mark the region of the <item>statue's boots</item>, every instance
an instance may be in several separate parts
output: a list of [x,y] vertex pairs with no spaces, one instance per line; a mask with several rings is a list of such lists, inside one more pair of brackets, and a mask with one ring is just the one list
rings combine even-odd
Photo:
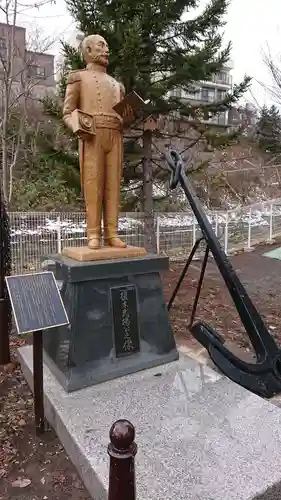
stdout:
[[[124,248],[128,245],[124,242],[117,236],[112,236],[114,237],[105,237],[104,240],[104,244],[105,246],[109,246],[117,248]],[[99,249],[101,245],[100,244],[100,238],[96,236],[90,236],[88,240],[88,247],[91,249]]]
[[[126,243],[121,240],[118,236],[118,223],[119,207],[117,203],[116,196],[117,195],[116,191],[116,187],[114,186],[113,194],[109,192],[109,188],[105,194],[109,197],[105,200],[104,205],[104,245],[113,247],[118,248],[124,248],[127,246]],[[113,196],[109,195],[112,194]]]
[[91,234],[88,238],[88,247],[91,249],[96,249],[100,248],[100,237],[92,235]]
[[119,237],[115,236],[116,237],[111,237],[105,238],[104,243],[105,246],[109,246],[117,248],[124,248],[127,246],[125,242],[122,241]]

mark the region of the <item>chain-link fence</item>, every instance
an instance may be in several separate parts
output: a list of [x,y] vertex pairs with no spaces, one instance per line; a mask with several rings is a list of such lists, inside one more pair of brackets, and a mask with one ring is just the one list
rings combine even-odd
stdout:
[[[48,213],[38,212],[17,213],[11,212],[10,217],[13,273],[20,273],[40,269],[40,257],[62,252],[63,247],[84,245],[86,241],[86,225],[85,214],[81,212],[65,213],[52,212]],[[234,249],[244,247],[250,248],[255,243],[274,239],[277,235],[281,234],[281,199],[277,199],[234,210],[212,212],[207,210],[207,215],[215,232],[220,239],[222,245],[227,253]],[[157,252],[168,256],[172,259],[181,259],[186,257],[200,233],[200,229],[192,211],[177,213],[156,213],[154,221],[157,244]],[[119,220],[119,234],[129,245],[144,246],[144,218],[142,213],[122,213]]]

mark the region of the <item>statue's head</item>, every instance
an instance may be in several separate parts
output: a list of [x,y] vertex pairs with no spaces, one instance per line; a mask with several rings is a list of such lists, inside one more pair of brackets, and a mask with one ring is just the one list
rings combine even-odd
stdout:
[[109,52],[108,45],[104,38],[99,35],[93,34],[95,35],[90,35],[84,38],[81,45],[81,48],[84,60],[87,64],[90,63],[95,63],[101,66],[106,67],[108,66]]

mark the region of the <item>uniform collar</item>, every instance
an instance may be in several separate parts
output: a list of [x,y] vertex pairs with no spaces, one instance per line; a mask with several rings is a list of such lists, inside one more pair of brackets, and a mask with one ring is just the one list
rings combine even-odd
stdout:
[[95,63],[89,63],[86,65],[86,69],[90,71],[93,71],[101,73],[106,73],[106,67],[104,67]]

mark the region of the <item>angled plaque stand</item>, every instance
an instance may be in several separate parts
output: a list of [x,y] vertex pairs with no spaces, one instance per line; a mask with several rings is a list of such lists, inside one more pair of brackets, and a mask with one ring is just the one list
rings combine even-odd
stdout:
[[14,316],[17,332],[20,336],[27,333],[33,333],[33,372],[34,406],[36,430],[37,435],[43,434],[45,427],[43,385],[43,331],[52,328],[69,325],[68,317],[52,272],[37,273],[12,276],[8,276],[5,278]]

